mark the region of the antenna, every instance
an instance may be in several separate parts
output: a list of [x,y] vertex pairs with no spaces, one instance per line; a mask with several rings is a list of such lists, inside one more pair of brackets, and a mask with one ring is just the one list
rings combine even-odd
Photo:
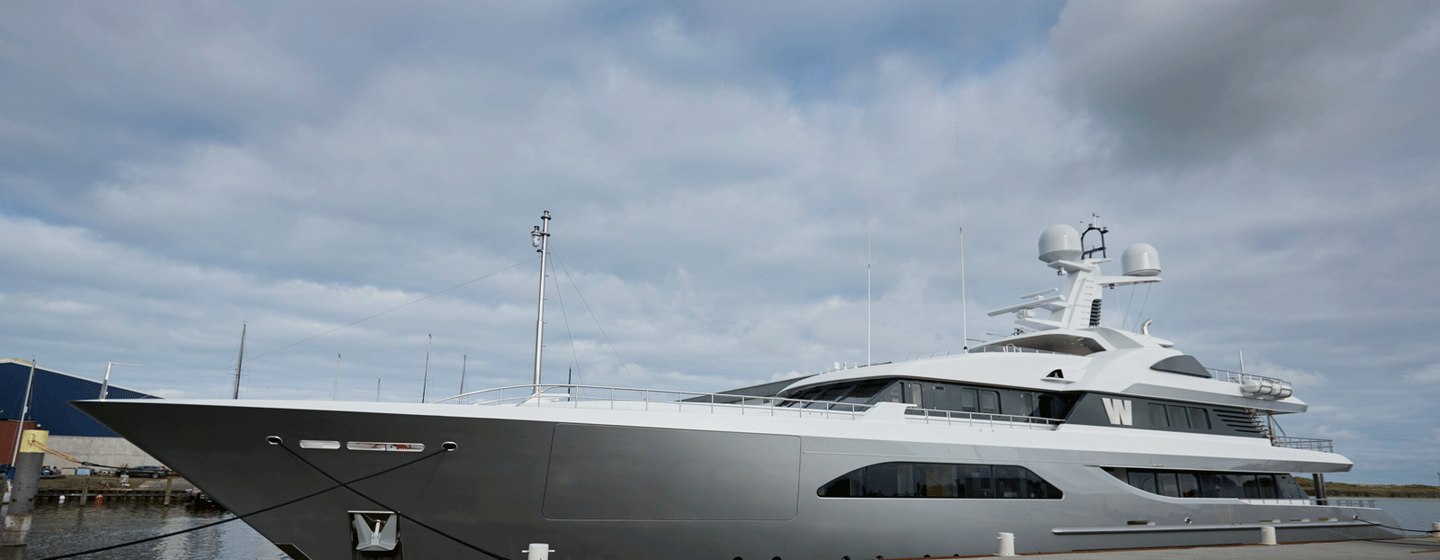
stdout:
[[342,357],[340,353],[337,352],[336,372],[334,381],[332,385],[332,401],[338,400],[338,384],[340,376],[341,366],[341,361]]
[[1085,237],[1092,231],[1098,232],[1100,238],[1099,245],[1082,251],[1081,259],[1089,259],[1094,253],[1100,253],[1103,258],[1108,258],[1108,254],[1105,240],[1105,236],[1108,232],[1108,227],[1100,226],[1099,221],[1100,215],[1092,213],[1092,219],[1085,231],[1081,233],[1081,245],[1083,250]]
[[873,300],[872,295],[872,275],[871,252],[871,228],[873,221],[873,216],[867,219],[867,238],[866,257],[867,265],[866,269],[867,275],[867,330],[866,349],[867,353],[866,362],[867,365],[873,364],[872,353],[872,304]]
[[248,325],[242,322],[242,334],[235,372],[235,380],[232,395],[232,399],[238,399],[244,355],[244,348],[247,329]]
[[546,209],[541,216],[542,224],[534,227],[531,233],[532,239],[532,245],[540,254],[541,272],[539,280],[539,292],[537,304],[537,318],[533,384],[538,394],[541,381],[541,372],[544,314],[545,288],[546,269],[548,253],[548,224],[551,218],[550,213]]
[[462,374],[460,384],[460,389],[459,394],[463,395],[465,392],[465,382],[466,368],[468,357],[466,354],[462,354]]
[[963,213],[963,194],[962,165],[960,145],[960,124],[957,119],[955,131],[955,152],[957,168],[957,213],[959,248],[960,281],[962,312],[962,350],[968,353],[968,303],[966,297],[964,238]]
[[433,335],[427,333],[427,349],[424,368],[424,372],[422,382],[422,396],[420,402],[424,404],[426,397],[426,392],[428,388],[428,369],[433,341]]

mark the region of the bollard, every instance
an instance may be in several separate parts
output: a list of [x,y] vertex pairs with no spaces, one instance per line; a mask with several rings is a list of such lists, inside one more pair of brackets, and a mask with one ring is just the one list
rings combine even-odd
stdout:
[[1014,537],[1014,533],[1000,532],[997,537],[998,545],[998,553],[995,555],[1002,557],[1011,557],[1015,556]]
[[1432,528],[1430,534],[1431,538],[1440,539],[1440,522],[1432,522]]
[[553,550],[548,548],[548,544],[544,543],[531,543],[527,549],[520,552],[527,553],[527,560],[548,560],[550,552],[556,552]]
[[103,506],[104,498],[103,494],[96,493],[94,501],[94,506],[97,507]]
[[62,494],[58,497],[58,502],[62,504],[66,502],[66,495]]
[[1277,545],[1276,534],[1276,528],[1272,526],[1261,526],[1261,545]]

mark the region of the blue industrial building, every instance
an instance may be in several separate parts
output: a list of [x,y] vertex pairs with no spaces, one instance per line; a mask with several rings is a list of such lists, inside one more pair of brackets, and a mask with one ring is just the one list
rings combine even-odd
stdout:
[[[98,398],[102,383],[39,367],[35,367],[30,409],[25,419],[35,421],[40,429],[48,430],[53,436],[118,437],[118,435],[70,405],[70,401]],[[0,358],[0,418],[7,420],[18,420],[21,414],[32,364],[24,360]],[[107,399],[157,398],[151,395],[110,385],[107,392]],[[6,457],[0,462],[8,462]]]

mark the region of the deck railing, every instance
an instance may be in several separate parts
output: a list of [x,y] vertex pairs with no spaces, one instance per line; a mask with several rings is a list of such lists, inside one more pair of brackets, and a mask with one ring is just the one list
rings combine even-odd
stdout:
[[1329,439],[1311,438],[1284,436],[1279,436],[1272,438],[1272,446],[1279,447],[1326,452],[1334,453],[1333,440]]
[[759,396],[586,385],[556,384],[552,385],[519,385],[469,392],[434,402],[497,406],[523,406],[627,410],[725,413],[729,414],[856,419],[872,405],[865,404],[783,398],[772,396]]
[[1276,386],[1291,388],[1292,384],[1288,381],[1276,378],[1246,373],[1242,373],[1212,368],[1206,368],[1210,373],[1214,379],[1243,385],[1247,381],[1252,381],[1268,382]]
[[1064,422],[1061,420],[1039,417],[971,412],[925,409],[911,409],[906,411],[907,416],[922,416],[926,423],[960,424],[974,426],[1013,428],[1022,428],[1052,430]]
[[[557,384],[553,385],[519,385],[475,391],[449,397],[434,402],[474,405],[682,412],[739,415],[857,420],[874,406],[869,404],[784,398],[773,396],[759,396],[584,385]],[[1018,429],[1053,429],[1064,422],[1057,419],[999,414],[910,408],[905,411],[906,417],[932,424],[963,425]]]
[[1324,504],[1319,504],[1317,499],[1312,498],[1311,502],[1317,505],[1323,505],[1343,507],[1368,508],[1378,508],[1375,499],[1333,498],[1327,498]]

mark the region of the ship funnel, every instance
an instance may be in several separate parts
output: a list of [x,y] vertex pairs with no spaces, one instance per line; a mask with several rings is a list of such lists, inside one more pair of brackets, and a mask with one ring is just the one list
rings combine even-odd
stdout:
[[1077,261],[1082,254],[1080,233],[1073,227],[1065,224],[1057,224],[1046,228],[1039,239],[1039,259],[1048,264],[1060,260]]
[[1161,273],[1161,269],[1157,251],[1153,246],[1143,243],[1138,243],[1127,248],[1122,255],[1122,262],[1123,274],[1127,276],[1144,277],[1156,276]]

